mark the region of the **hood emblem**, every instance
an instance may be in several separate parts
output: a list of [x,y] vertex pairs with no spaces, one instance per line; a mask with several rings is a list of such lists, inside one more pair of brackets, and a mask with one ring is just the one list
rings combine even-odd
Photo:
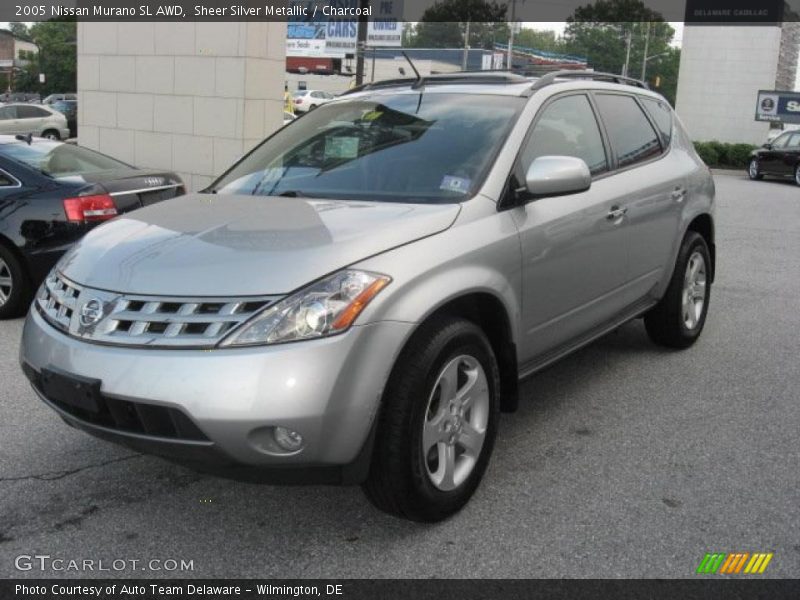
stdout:
[[90,327],[97,324],[103,317],[104,303],[96,297],[86,302],[82,307],[79,314],[80,324],[85,327]]

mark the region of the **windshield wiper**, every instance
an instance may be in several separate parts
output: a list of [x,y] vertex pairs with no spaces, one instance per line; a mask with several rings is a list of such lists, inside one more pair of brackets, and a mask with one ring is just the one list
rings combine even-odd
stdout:
[[299,190],[286,190],[276,195],[279,197],[284,197],[305,198],[312,198],[313,196],[307,194]]

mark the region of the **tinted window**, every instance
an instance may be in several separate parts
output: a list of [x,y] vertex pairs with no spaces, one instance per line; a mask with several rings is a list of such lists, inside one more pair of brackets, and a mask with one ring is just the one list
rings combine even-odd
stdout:
[[555,100],[543,110],[534,127],[530,137],[522,153],[522,162],[525,170],[538,157],[549,155],[571,156],[583,159],[594,175],[608,170],[606,155],[598,125],[589,101],[585,95],[575,95]]
[[525,101],[518,97],[470,95],[420,92],[376,95],[346,102],[326,103],[275,134],[212,186],[220,193],[272,196],[291,195],[339,199],[428,203],[461,201],[472,195],[482,182]]
[[0,108],[0,120],[9,120],[17,118],[16,115],[16,106],[8,106]]
[[670,107],[664,102],[648,98],[640,98],[642,102],[652,117],[661,135],[665,145],[669,145],[672,135],[672,115]]
[[636,101],[631,96],[606,94],[598,94],[596,98],[599,110],[605,124],[611,145],[617,158],[619,167],[625,167],[648,159],[661,154],[661,148],[657,135]]
[[25,105],[16,107],[17,113],[17,118],[23,119],[28,118],[40,118],[50,116],[50,113],[38,107]]
[[13,186],[17,184],[9,175],[4,172],[0,170],[0,187],[4,187]]
[[129,167],[127,165],[104,155],[76,145],[45,141],[39,141],[29,145],[25,143],[12,143],[0,145],[0,151],[3,155],[23,163],[51,177],[62,177]]
[[782,148],[787,146],[791,133],[784,133],[775,139],[772,143],[772,148]]

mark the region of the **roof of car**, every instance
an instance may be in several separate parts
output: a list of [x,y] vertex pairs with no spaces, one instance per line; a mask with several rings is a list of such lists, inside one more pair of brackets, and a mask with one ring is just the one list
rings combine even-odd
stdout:
[[527,77],[505,71],[479,71],[475,72],[463,72],[372,82],[345,92],[343,96],[355,95],[361,92],[378,93],[382,92],[395,93],[399,91],[417,91],[424,88],[427,93],[432,92],[501,95],[512,96],[529,96],[539,90],[553,86],[574,88],[611,89],[635,92],[658,97],[657,93],[650,91],[646,83],[614,74],[590,71],[562,71],[552,72],[539,77]]

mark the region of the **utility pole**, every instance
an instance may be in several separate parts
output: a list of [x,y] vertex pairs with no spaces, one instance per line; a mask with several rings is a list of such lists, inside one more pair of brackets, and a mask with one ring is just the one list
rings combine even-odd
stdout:
[[365,52],[367,39],[368,23],[368,16],[365,14],[369,5],[370,0],[359,0],[359,6],[362,10],[358,18],[357,41],[356,48],[356,85],[359,86],[364,83]]
[[509,40],[507,52],[507,68],[510,72],[513,67],[513,48],[515,32],[515,21],[516,15],[515,11],[516,5],[516,0],[511,0],[511,7],[510,30]]
[[631,49],[632,39],[632,31],[629,29],[627,33],[626,44],[626,56],[621,75],[627,77],[628,75]]
[[465,25],[464,46],[462,62],[462,71],[467,71],[468,65],[469,46],[470,26],[470,21],[466,21]]
[[650,22],[647,22],[646,32],[644,46],[644,50],[642,60],[641,77],[639,78],[643,81],[645,80],[647,61],[647,57],[649,44],[650,26],[651,26]]

